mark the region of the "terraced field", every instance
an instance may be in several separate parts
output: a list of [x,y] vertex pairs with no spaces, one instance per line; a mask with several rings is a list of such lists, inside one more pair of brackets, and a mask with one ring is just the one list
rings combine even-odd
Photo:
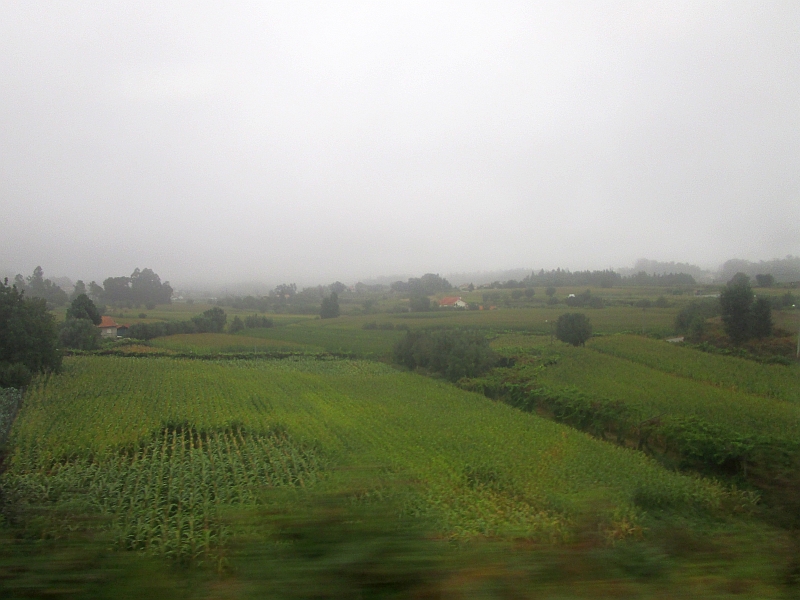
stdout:
[[768,365],[740,358],[709,354],[680,346],[638,336],[625,335],[594,338],[586,346],[592,350],[631,361],[657,370],[736,391],[793,402],[800,402],[800,365]]
[[[749,500],[712,482],[671,473],[639,453],[605,444],[578,432],[439,382],[372,362],[307,358],[263,361],[201,361],[161,358],[84,357],[68,358],[64,374],[40,381],[30,391],[11,436],[14,451],[1,483],[17,506],[80,506],[90,514],[100,514],[120,547],[161,553],[182,559],[202,560],[214,555],[228,534],[219,512],[228,505],[255,506],[265,489],[314,485],[338,468],[375,465],[416,484],[407,511],[433,518],[446,536],[507,535],[550,540],[569,540],[576,518],[591,506],[601,511],[602,530],[611,540],[640,533],[648,505],[712,512]],[[45,520],[36,525],[57,535],[60,522]]]

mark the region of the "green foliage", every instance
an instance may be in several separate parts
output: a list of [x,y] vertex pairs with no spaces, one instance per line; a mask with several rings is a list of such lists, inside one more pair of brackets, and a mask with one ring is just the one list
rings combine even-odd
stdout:
[[[405,480],[418,480],[420,488],[403,501],[405,513],[433,518],[444,535],[459,537],[510,535],[543,540],[568,540],[581,498],[601,491],[614,500],[598,519],[605,531],[625,537],[629,524],[641,518],[634,503],[641,494],[665,504],[714,511],[730,494],[715,483],[674,475],[634,452],[610,446],[532,415],[526,415],[439,382],[371,362],[312,358],[263,361],[204,361],[180,359],[82,356],[68,358],[66,373],[30,388],[12,434],[14,453],[0,482],[14,500],[5,507],[23,509],[17,521],[28,524],[30,535],[57,535],[65,523],[42,512],[47,507],[82,507],[104,518],[95,520],[119,545],[179,558],[214,555],[228,537],[218,509],[227,503],[249,508],[261,504],[258,488],[266,484],[311,487],[330,463],[348,468],[382,464]],[[377,494],[386,469],[368,470]]]
[[322,319],[337,318],[340,314],[340,309],[338,301],[338,296],[336,292],[332,292],[329,296],[323,298],[320,312],[320,316]]
[[[592,411],[609,403],[622,403],[626,413],[618,423],[605,432],[636,440],[658,455],[675,458],[686,466],[732,473],[744,473],[748,464],[756,466],[763,480],[777,477],[791,467],[792,461],[800,459],[800,405],[746,393],[737,388],[741,385],[763,393],[769,391],[787,400],[797,400],[796,381],[797,373],[778,366],[769,367],[779,378],[772,384],[764,366],[754,364],[737,372],[738,360],[701,355],[697,356],[698,365],[693,364],[694,350],[674,348],[662,342],[644,340],[625,349],[623,341],[595,340],[587,349],[563,349],[557,362],[522,380],[527,388],[546,388],[548,396],[570,395],[569,390],[577,390]],[[726,360],[728,372],[708,373],[721,365]],[[599,350],[613,352],[621,357],[610,356],[591,350],[597,345]],[[662,353],[648,347],[657,343],[664,347]],[[581,414],[569,405],[566,415]]]
[[220,333],[224,330],[227,320],[227,316],[223,309],[217,307],[213,307],[187,321],[178,321],[143,323],[136,323],[130,326],[126,336],[133,339],[145,340],[178,334],[207,333]]
[[391,284],[391,290],[416,296],[428,296],[443,292],[451,291],[452,285],[445,279],[436,274],[427,273],[420,278],[409,278],[406,282],[398,281]]
[[659,371],[715,387],[800,404],[800,369],[795,365],[790,368],[780,365],[766,365],[742,358],[712,354],[684,346],[632,335],[615,335],[592,339],[589,349],[637,363]]
[[260,328],[266,328],[273,327],[274,323],[272,319],[265,316],[255,314],[246,316],[244,320],[244,324],[245,328],[251,329]]
[[33,374],[58,371],[61,364],[61,356],[57,348],[58,335],[54,318],[47,310],[46,301],[40,298],[25,298],[22,292],[5,281],[0,283],[0,387],[21,387],[28,384]]
[[443,375],[453,382],[463,377],[475,377],[492,368],[497,360],[497,356],[491,349],[485,336],[478,332],[467,330],[436,330],[432,331],[409,331],[404,339],[397,343],[394,348],[394,360],[410,369],[421,367]]
[[9,388],[0,388],[0,450],[4,447],[10,433],[12,425],[17,414],[17,412],[22,403],[22,395],[19,390],[9,386]]
[[592,329],[590,321],[584,313],[566,313],[559,316],[556,326],[556,335],[559,340],[574,346],[583,346],[587,340],[591,338],[592,333]]
[[355,598],[410,598],[427,597],[426,591],[439,587],[449,566],[443,558],[451,552],[445,541],[432,539],[434,531],[425,519],[408,517],[395,499],[357,501],[366,491],[357,484],[340,490],[317,492],[291,490],[281,495],[271,494],[275,507],[255,514],[261,536],[250,536],[237,547],[237,566],[248,574],[248,580],[259,582],[263,598],[320,598],[349,600]]
[[739,344],[753,338],[761,338],[771,336],[773,327],[771,313],[772,308],[770,300],[763,298],[754,299],[748,276],[743,273],[737,273],[728,283],[720,296],[720,303],[725,330],[732,342]]
[[219,333],[223,331],[227,320],[227,316],[223,309],[215,307],[205,311],[200,315],[196,316],[191,319],[199,333]]
[[59,333],[59,341],[62,347],[67,348],[83,350],[92,350],[96,349],[100,346],[101,336],[100,332],[97,326],[93,324],[91,320],[84,318],[69,318],[60,326]]
[[68,299],[68,295],[59,286],[55,284],[49,279],[44,278],[41,266],[37,266],[32,275],[25,280],[19,274],[15,279],[15,284],[20,292],[24,291],[29,298],[39,298],[44,299],[50,308],[61,306],[67,303]]
[[102,318],[94,302],[84,293],[82,293],[74,298],[71,303],[66,312],[66,319],[84,319],[88,320],[95,325],[100,325]]
[[78,280],[75,284],[73,291],[70,295],[69,298],[70,301],[74,301],[76,298],[82,294],[89,294],[85,284],[83,280]]
[[675,319],[674,328],[679,333],[688,333],[701,331],[707,319],[712,318],[720,314],[720,303],[716,298],[693,301],[681,309]]
[[741,343],[750,338],[752,333],[752,316],[753,294],[748,277],[743,273],[737,273],[729,282],[720,295],[720,302],[722,317],[726,333],[734,343]]
[[750,334],[756,338],[762,338],[771,336],[773,331],[773,325],[771,312],[772,310],[770,301],[765,298],[757,298],[752,307],[751,324]]
[[409,307],[411,312],[423,312],[431,310],[431,300],[427,296],[421,295],[415,295],[410,297],[409,302]]
[[95,285],[89,292],[100,297],[105,301],[118,306],[122,305],[137,306],[141,304],[153,306],[157,304],[171,304],[172,288],[167,281],[161,282],[160,278],[152,269],[146,268],[142,270],[136,268],[130,277],[110,277],[104,280],[102,289]]
[[244,323],[237,314],[232,321],[229,326],[229,333],[236,333],[243,330],[245,327]]

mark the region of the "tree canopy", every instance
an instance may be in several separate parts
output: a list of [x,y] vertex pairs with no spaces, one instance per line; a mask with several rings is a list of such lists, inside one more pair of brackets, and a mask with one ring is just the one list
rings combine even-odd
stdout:
[[103,281],[102,291],[90,284],[90,294],[99,295],[103,301],[116,305],[142,305],[151,306],[170,303],[173,290],[167,281],[162,283],[159,276],[151,269],[147,268],[141,270],[137,267],[130,276],[110,277]]
[[750,283],[750,279],[745,273],[739,272],[728,282],[719,299],[724,327],[727,334],[734,343],[742,343],[754,337],[760,338],[770,336],[772,331],[771,303],[766,299],[755,299]]
[[57,348],[58,336],[54,318],[47,310],[46,301],[42,298],[28,298],[13,285],[9,286],[7,278],[0,285],[0,387],[21,387],[27,385],[34,374],[60,370],[61,356]]
[[340,308],[338,302],[338,295],[333,291],[329,296],[323,298],[320,313],[320,317],[324,319],[338,317],[340,314]]
[[102,319],[100,313],[92,300],[85,294],[80,294],[72,301],[66,312],[66,319],[85,319],[90,321],[95,325],[100,325]]
[[396,362],[411,369],[421,367],[441,374],[454,382],[462,377],[477,377],[490,369],[497,363],[498,357],[490,347],[487,339],[481,333],[469,330],[445,329],[429,331],[409,331],[404,339],[394,345],[394,358]]
[[590,321],[584,313],[566,313],[559,316],[556,325],[556,335],[559,340],[574,346],[583,346],[587,340],[591,338],[592,333],[592,329]]
[[41,266],[37,266],[31,276],[24,278],[21,274],[17,274],[13,284],[19,292],[24,292],[28,298],[43,298],[50,307],[55,307],[65,305],[69,298],[67,293],[49,279],[45,279],[43,270]]

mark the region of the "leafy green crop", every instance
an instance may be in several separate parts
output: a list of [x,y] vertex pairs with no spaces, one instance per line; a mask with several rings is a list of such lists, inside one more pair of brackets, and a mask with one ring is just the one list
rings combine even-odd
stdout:
[[[590,506],[602,506],[602,531],[613,539],[641,531],[643,503],[714,512],[739,496],[711,482],[673,474],[640,453],[606,444],[573,430],[446,384],[373,362],[310,357],[275,360],[200,361],[183,359],[82,356],[65,359],[65,373],[40,380],[30,389],[11,436],[13,451],[1,483],[15,499],[11,506],[76,507],[100,516],[121,547],[164,553],[180,558],[206,556],[224,542],[225,532],[215,512],[223,505],[257,506],[261,490],[273,486],[313,485],[334,468],[375,467],[375,486],[386,472],[414,484],[403,509],[410,515],[429,515],[446,536],[505,535],[561,540],[570,538],[578,516]],[[29,527],[58,532],[59,521],[54,515],[51,520],[32,519]]]

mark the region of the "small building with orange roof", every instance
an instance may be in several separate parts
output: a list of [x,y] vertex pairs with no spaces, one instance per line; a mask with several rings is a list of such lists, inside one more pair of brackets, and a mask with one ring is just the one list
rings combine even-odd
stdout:
[[101,322],[98,326],[101,333],[101,337],[105,338],[109,338],[116,339],[118,332],[118,325],[111,316],[101,316]]

